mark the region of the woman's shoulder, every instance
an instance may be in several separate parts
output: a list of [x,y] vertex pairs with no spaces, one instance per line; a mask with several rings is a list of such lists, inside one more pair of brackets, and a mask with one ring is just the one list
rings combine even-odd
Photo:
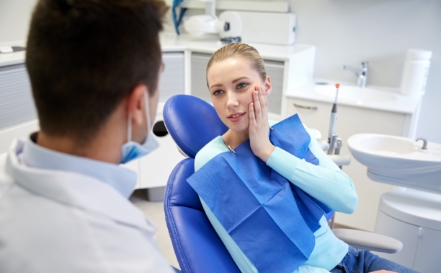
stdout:
[[225,144],[221,136],[218,136],[212,140],[208,143],[196,154],[195,159],[195,171],[196,171],[217,155],[223,152],[229,151]]

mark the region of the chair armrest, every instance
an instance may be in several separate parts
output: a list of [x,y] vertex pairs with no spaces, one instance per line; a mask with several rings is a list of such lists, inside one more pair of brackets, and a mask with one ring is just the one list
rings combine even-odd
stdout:
[[351,158],[349,155],[328,155],[329,158],[335,162],[337,166],[345,166],[350,164]]
[[402,242],[393,238],[383,235],[371,232],[349,229],[343,229],[337,228],[332,230],[337,237],[353,247],[367,250],[372,251],[377,251],[387,253],[395,253],[400,251],[403,246]]
[[318,142],[320,146],[323,151],[327,152],[329,148],[329,144],[326,142],[328,141],[324,141],[318,140]]

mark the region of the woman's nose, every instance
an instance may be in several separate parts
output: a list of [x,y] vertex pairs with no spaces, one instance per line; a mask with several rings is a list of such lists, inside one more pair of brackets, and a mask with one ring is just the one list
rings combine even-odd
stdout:
[[237,98],[233,92],[228,92],[228,96],[227,107],[229,108],[233,108],[238,106],[238,102]]

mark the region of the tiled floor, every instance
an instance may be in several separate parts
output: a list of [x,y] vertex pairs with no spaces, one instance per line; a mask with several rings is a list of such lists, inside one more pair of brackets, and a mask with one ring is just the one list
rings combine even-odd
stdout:
[[134,194],[130,199],[134,205],[140,209],[156,224],[157,230],[156,236],[158,240],[158,245],[164,256],[171,265],[177,268],[180,268],[176,258],[168,232],[166,225],[164,212],[163,207],[163,202],[150,202],[146,200],[145,194],[145,190],[137,190]]

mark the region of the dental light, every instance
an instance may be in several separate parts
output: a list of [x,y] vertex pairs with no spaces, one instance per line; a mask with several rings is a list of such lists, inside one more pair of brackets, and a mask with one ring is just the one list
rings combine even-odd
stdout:
[[231,11],[224,11],[217,17],[215,13],[215,0],[207,0],[209,1],[204,1],[206,6],[204,15],[199,15],[193,16],[184,21],[184,28],[190,35],[198,37],[202,36],[205,34],[218,34],[222,41],[236,42],[240,41],[240,37],[242,30],[242,22],[240,16],[237,12]]

